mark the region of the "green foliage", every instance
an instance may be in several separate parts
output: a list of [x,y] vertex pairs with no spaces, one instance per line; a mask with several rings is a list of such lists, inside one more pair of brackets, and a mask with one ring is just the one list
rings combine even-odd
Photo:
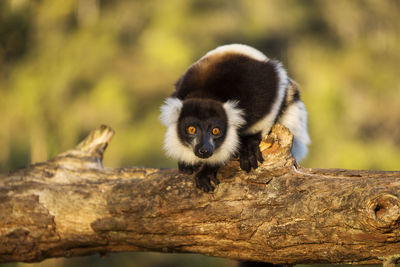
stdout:
[[47,1],[5,0],[0,3],[0,108],[2,125],[0,132],[0,170],[7,171],[31,162],[42,161],[74,145],[90,131],[102,123],[113,127],[117,133],[105,156],[105,164],[112,167],[139,165],[162,167],[173,166],[173,162],[165,158],[161,148],[164,129],[158,121],[158,108],[163,98],[173,92],[173,84],[185,68],[207,51],[221,44],[232,42],[247,43],[284,62],[291,76],[301,84],[303,96],[309,111],[309,126],[313,142],[310,155],[303,164],[312,167],[329,167],[397,169],[400,153],[399,107],[400,101],[399,79],[400,51],[399,39],[400,27],[398,20],[399,5],[397,1],[293,1],[225,1],[175,0],[167,1],[105,1],[87,0]]
[[292,78],[298,81],[302,88],[302,95],[309,112],[309,125],[312,141],[309,157],[302,165],[323,168],[332,167],[397,170],[400,158],[400,74],[400,37],[399,2],[395,0],[336,1],[254,0],[213,1],[207,0],[134,1],[110,0],[68,0],[62,1],[2,0],[0,7],[0,171],[5,172],[32,162],[43,161],[75,145],[91,130],[104,123],[115,129],[116,134],[105,155],[105,165],[110,167],[133,166],[174,167],[175,163],[164,156],[162,145],[165,130],[158,120],[159,107],[163,99],[173,91],[173,84],[188,66],[209,50],[221,44],[236,42],[252,45],[266,53],[270,57],[282,60]]

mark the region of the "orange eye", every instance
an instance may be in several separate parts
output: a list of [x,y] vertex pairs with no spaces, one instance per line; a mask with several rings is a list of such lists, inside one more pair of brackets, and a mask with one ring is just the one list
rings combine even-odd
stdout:
[[187,128],[187,132],[190,134],[192,134],[196,133],[196,128],[194,126],[190,126]]
[[216,127],[217,128],[213,128],[212,130],[212,134],[214,135],[218,135],[220,133],[220,129]]

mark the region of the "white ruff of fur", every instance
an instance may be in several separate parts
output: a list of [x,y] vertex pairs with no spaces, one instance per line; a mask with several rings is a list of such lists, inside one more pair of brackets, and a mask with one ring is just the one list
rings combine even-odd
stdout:
[[269,132],[273,125],[278,115],[279,109],[284,99],[285,92],[288,86],[288,78],[287,74],[285,70],[280,63],[275,63],[275,69],[278,74],[278,84],[277,95],[274,101],[268,114],[267,114],[259,121],[250,127],[246,132],[246,134],[255,134],[261,132],[263,137]]
[[286,126],[294,136],[293,143],[291,151],[293,156],[298,162],[302,160],[307,154],[308,150],[307,146],[310,142],[310,138],[308,134],[307,127],[307,112],[304,105],[303,101],[296,101],[289,106],[284,113],[280,119],[279,122]]
[[201,58],[202,59],[206,57],[218,54],[233,53],[235,53],[245,55],[253,59],[260,61],[267,61],[268,57],[258,50],[250,46],[242,44],[229,44],[227,45],[219,46],[213,50],[209,51],[206,55]]
[[177,122],[183,105],[182,101],[177,98],[169,97],[164,101],[164,105],[161,106],[161,111],[160,120],[165,126],[169,126],[172,124]]
[[[169,120],[170,124],[168,126],[164,142],[164,148],[168,156],[181,162],[194,165],[199,163],[211,165],[220,165],[225,163],[230,160],[233,155],[239,150],[240,142],[238,133],[239,128],[245,124],[245,120],[243,118],[243,111],[237,108],[237,101],[229,101],[222,105],[228,118],[228,129],[223,143],[219,148],[215,150],[213,155],[209,158],[205,159],[200,158],[195,155],[191,147],[184,145],[178,137],[178,121],[173,119]],[[170,111],[175,105],[171,104],[171,107],[168,107],[168,103],[173,103],[167,99],[166,104],[167,107],[162,107],[161,120],[166,121],[165,115],[172,113]]]

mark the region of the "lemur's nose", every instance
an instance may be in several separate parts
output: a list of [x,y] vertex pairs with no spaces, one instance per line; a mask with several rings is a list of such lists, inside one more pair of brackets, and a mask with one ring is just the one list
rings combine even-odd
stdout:
[[210,152],[205,148],[201,148],[199,151],[200,154],[206,154]]
[[212,156],[213,152],[212,150],[207,148],[207,147],[204,146],[202,147],[198,150],[198,154],[197,156],[201,158],[207,158],[211,156]]

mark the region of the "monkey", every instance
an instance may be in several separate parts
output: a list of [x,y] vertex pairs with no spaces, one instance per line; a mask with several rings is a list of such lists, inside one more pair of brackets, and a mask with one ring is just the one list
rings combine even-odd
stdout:
[[175,92],[167,98],[161,108],[160,120],[167,128],[164,143],[164,148],[168,156],[178,161],[178,168],[180,172],[191,174],[195,173],[196,186],[206,192],[214,191],[219,182],[216,175],[219,168],[234,157],[239,156],[240,168],[247,172],[257,168],[259,163],[263,163],[263,158],[259,148],[259,144],[263,137],[269,133],[273,125],[278,122],[287,127],[294,136],[293,145],[291,150],[292,154],[297,161],[303,160],[307,153],[310,140],[307,128],[307,112],[304,104],[300,98],[300,92],[296,83],[288,76],[280,61],[270,59],[258,50],[250,46],[242,44],[227,44],[210,51],[190,66],[178,80],[175,85]]

